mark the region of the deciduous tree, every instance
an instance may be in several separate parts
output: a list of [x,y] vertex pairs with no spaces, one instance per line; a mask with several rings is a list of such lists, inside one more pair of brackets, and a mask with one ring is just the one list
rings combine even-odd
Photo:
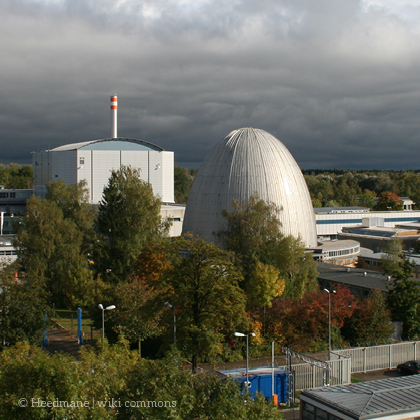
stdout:
[[[282,289],[281,285],[285,284],[285,295],[298,299],[307,291],[316,289],[317,285],[316,278],[316,264],[310,255],[305,252],[305,248],[299,239],[289,236],[283,236],[281,232],[281,224],[278,218],[279,209],[274,203],[266,203],[255,194],[245,203],[233,202],[233,212],[224,210],[223,215],[227,220],[227,228],[219,233],[219,237],[221,238],[226,249],[235,253],[237,267],[243,270],[244,280],[243,288],[248,291],[252,290],[258,286],[253,283],[257,278],[259,282],[258,289],[266,292],[266,296],[261,296],[260,303],[269,301],[278,296],[278,292]],[[261,282],[264,278],[271,283],[272,277],[257,277],[253,276],[257,269],[258,262],[279,269],[279,286],[274,288],[269,285],[262,286]],[[254,300],[254,304],[258,302]]]
[[[15,243],[18,253],[18,263],[25,271],[32,284],[36,284],[44,289],[50,296],[50,303],[54,303],[58,306],[82,306],[87,304],[93,283],[93,277],[88,262],[87,246],[85,241],[89,223],[91,226],[90,205],[69,195],[69,191],[78,191],[78,197],[83,197],[86,192],[85,188],[82,184],[72,187],[67,187],[60,183],[59,188],[50,184],[48,188],[51,199],[43,199],[33,196],[27,201],[26,214],[19,227]],[[67,204],[73,205],[73,211],[65,213]],[[76,221],[86,228],[85,233],[80,229]],[[80,204],[70,204],[70,200],[74,203]],[[85,217],[88,213],[90,217]]]
[[222,343],[233,331],[246,323],[245,315],[245,297],[243,291],[239,288],[238,283],[243,278],[233,263],[231,255],[219,249],[216,245],[209,243],[198,237],[187,236],[175,239],[173,243],[173,260],[172,267],[166,274],[167,281],[164,286],[169,292],[168,298],[177,309],[177,321],[178,331],[177,336],[181,346],[192,359],[192,366],[195,371],[200,356],[209,359],[214,358],[221,353]]
[[379,211],[402,210],[403,208],[402,202],[397,194],[391,191],[385,191],[378,195],[379,200],[376,206],[375,205],[375,210]]
[[379,289],[374,289],[368,298],[359,300],[353,314],[345,323],[342,329],[342,333],[347,341],[354,345],[374,345],[381,342],[388,342],[390,338],[393,329],[391,321],[391,313],[387,305],[386,297]]
[[[316,351],[325,350],[328,346],[329,306],[328,293],[318,290],[314,292],[306,293],[302,298],[297,300],[281,298],[274,301],[273,306],[268,312],[268,330],[267,334],[271,336],[283,345],[288,346],[298,351]],[[331,312],[332,342],[333,346],[339,344],[341,340],[339,330],[344,324],[345,320],[352,316],[354,308],[354,297],[347,288],[339,287],[335,287],[336,293],[331,293]]]

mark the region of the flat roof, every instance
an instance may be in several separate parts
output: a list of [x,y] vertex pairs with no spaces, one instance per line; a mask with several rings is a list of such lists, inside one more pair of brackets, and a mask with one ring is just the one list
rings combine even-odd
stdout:
[[314,208],[314,212],[317,214],[322,213],[329,213],[327,214],[334,213],[346,213],[365,212],[369,212],[370,208],[366,207],[356,206],[350,206],[348,207],[324,207]]
[[365,419],[388,416],[393,414],[409,412],[420,410],[420,375],[414,375],[402,377],[390,378],[354,384],[327,387],[316,389],[306,390],[301,392],[301,399],[308,402],[312,399],[322,404],[356,419]]
[[311,249],[319,249],[331,251],[332,250],[342,250],[360,246],[359,242],[355,240],[332,240],[330,241],[320,241],[318,246]]
[[384,274],[376,271],[359,268],[350,268],[338,265],[319,262],[317,268],[319,273],[318,276],[318,281],[326,281],[332,284],[336,283],[345,285],[351,288],[351,286],[370,290],[376,288],[387,294],[389,289],[387,287],[390,283],[387,276]]

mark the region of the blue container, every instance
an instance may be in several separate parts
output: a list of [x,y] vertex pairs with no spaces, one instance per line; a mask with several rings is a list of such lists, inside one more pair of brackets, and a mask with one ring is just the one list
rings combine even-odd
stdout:
[[[264,367],[252,368],[248,370],[249,385],[248,389],[254,399],[256,396],[258,391],[264,395],[267,399],[272,400],[273,367]],[[278,394],[278,403],[283,404],[287,403],[289,386],[289,372],[279,367],[275,366],[274,369],[274,394]],[[246,392],[246,369],[233,369],[219,372],[233,378],[241,385],[242,392]]]

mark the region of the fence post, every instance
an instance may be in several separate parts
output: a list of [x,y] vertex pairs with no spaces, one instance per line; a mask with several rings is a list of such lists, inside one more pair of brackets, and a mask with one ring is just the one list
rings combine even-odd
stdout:
[[315,366],[313,365],[311,365],[312,369],[312,387],[315,388],[316,388],[316,375]]
[[363,352],[364,356],[364,373],[366,373],[367,357],[366,347],[364,347],[363,350],[364,354]]
[[389,369],[392,369],[392,345],[389,345]]

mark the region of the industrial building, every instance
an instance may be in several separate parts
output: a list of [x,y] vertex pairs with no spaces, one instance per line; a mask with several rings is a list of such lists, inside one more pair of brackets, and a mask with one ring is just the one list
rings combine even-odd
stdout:
[[308,248],[316,247],[317,241],[314,212],[306,183],[299,167],[291,154],[282,142],[264,130],[253,128],[243,128],[230,132],[206,157],[197,173],[191,189],[186,209],[183,232],[191,232],[199,235],[210,241],[218,242],[217,233],[227,225],[221,210],[233,211],[232,198],[242,203],[246,203],[250,197],[256,194],[264,201],[273,203],[281,209],[278,217],[282,225],[282,234],[299,237]]
[[60,146],[53,149],[33,153],[34,187],[34,194],[42,198],[46,197],[46,184],[61,179],[67,184],[75,184],[85,179],[90,192],[90,204],[98,204],[102,197],[102,193],[109,180],[112,170],[118,170],[123,166],[130,166],[140,170],[141,179],[151,184],[155,196],[159,196],[163,203],[174,203],[174,153],[148,142],[136,139],[123,137],[117,137],[117,103],[116,96],[111,96],[111,138],[87,141]]

